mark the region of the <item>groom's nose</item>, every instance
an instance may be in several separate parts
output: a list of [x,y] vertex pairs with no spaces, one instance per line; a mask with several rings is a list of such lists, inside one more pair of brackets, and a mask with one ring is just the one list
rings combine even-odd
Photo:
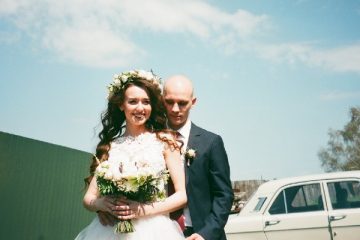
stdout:
[[175,112],[179,112],[180,108],[179,110],[179,105],[176,103],[174,103],[172,107],[172,111]]

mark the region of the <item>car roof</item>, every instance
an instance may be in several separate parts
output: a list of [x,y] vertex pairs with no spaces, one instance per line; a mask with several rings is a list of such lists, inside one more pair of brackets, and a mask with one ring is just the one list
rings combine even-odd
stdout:
[[280,187],[292,184],[322,180],[328,180],[344,178],[360,178],[360,171],[344,171],[342,172],[337,172],[327,173],[308,175],[293,177],[284,178],[275,180],[271,180],[266,182],[259,186],[257,193],[259,193],[256,195],[263,193],[268,193],[277,191]]

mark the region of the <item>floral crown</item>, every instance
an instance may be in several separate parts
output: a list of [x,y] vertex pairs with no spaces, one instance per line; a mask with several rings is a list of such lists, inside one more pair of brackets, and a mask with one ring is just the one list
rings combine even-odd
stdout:
[[135,80],[141,79],[146,80],[153,84],[157,86],[161,89],[161,82],[160,78],[151,71],[137,70],[132,70],[130,71],[123,72],[120,74],[115,74],[113,77],[113,82],[109,84],[108,89],[108,99],[120,91],[123,90],[126,85],[134,81]]

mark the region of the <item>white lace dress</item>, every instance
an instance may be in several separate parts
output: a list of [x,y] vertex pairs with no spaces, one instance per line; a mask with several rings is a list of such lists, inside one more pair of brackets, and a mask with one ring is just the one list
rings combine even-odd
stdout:
[[[174,240],[181,239],[185,239],[179,226],[176,221],[171,220],[168,215],[155,215],[157,216],[145,217],[132,220],[135,231],[131,233],[121,233],[123,234],[114,233],[114,227],[101,225],[97,216],[95,218],[86,228],[82,230],[76,238],[76,240],[117,240],[121,239],[132,240],[150,240],[169,239]],[[135,159],[148,162],[147,163],[162,167],[164,170],[166,167],[163,155],[164,143],[157,139],[155,134],[151,133],[145,133],[135,137],[121,137],[113,142],[111,145],[111,149],[109,152],[109,160],[118,156],[120,156],[125,152],[131,155],[131,159]]]

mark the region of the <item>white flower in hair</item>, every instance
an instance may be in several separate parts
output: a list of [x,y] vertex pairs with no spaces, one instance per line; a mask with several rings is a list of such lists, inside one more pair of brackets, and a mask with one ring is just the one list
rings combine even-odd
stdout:
[[140,77],[150,81],[151,80],[155,77],[154,76],[151,72],[149,72],[143,70],[139,70],[138,75]]
[[156,86],[161,89],[161,87],[160,78],[153,73],[152,71],[138,70],[130,70],[132,71],[123,72],[120,74],[114,74],[113,78],[113,82],[108,86],[108,98],[110,98],[115,94],[121,90],[124,89],[125,85],[137,79],[143,79],[148,81]]
[[128,76],[126,75],[122,75],[121,77],[121,81],[124,83],[126,83],[126,82],[128,78]]

